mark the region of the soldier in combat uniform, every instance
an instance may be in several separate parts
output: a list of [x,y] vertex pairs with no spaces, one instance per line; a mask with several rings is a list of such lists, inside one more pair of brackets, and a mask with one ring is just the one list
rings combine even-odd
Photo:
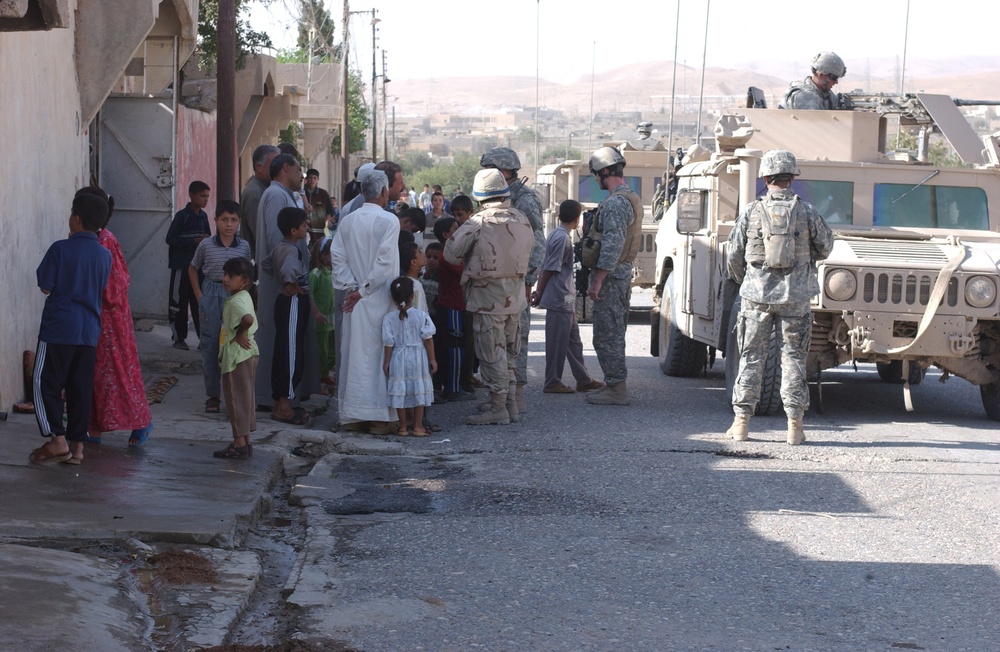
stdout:
[[846,73],[846,67],[842,59],[836,54],[832,52],[821,52],[812,59],[812,75],[802,80],[791,83],[779,107],[784,109],[829,110],[844,109],[848,108],[842,103],[840,95],[831,90]]
[[642,219],[644,211],[639,197],[624,183],[623,174],[625,159],[614,147],[602,147],[594,152],[590,159],[590,172],[596,176],[601,188],[611,193],[598,206],[593,228],[603,233],[596,267],[591,272],[588,295],[594,301],[593,318],[593,345],[603,372],[606,386],[586,395],[588,403],[606,405],[628,405],[630,401],[626,383],[625,341],[632,275],[632,264],[638,252]]
[[490,405],[488,411],[468,417],[468,424],[494,424],[505,425],[518,420],[519,412],[515,396],[515,359],[521,347],[520,328],[521,316],[527,302],[524,277],[528,267],[534,240],[530,223],[524,214],[510,205],[510,191],[501,172],[493,168],[477,172],[473,186],[473,197],[480,202],[482,210],[463,224],[445,244],[444,258],[452,264],[464,263],[462,282],[467,310],[472,313],[475,352],[480,361],[480,371],[483,381],[490,393]]
[[497,147],[489,150],[481,157],[480,165],[485,169],[494,168],[500,171],[510,190],[510,205],[527,217],[533,232],[534,241],[524,282],[525,306],[520,318],[521,347],[516,359],[515,371],[517,408],[520,413],[526,412],[526,404],[524,398],[524,388],[528,381],[527,372],[528,340],[530,329],[530,296],[539,274],[545,251],[545,238],[541,202],[536,192],[525,185],[526,179],[518,177],[520,162],[516,152],[506,147]]
[[806,363],[811,337],[810,299],[819,292],[815,263],[828,257],[833,247],[833,235],[824,220],[811,205],[797,197],[790,187],[793,178],[800,174],[794,154],[783,150],[772,150],[763,155],[759,174],[768,186],[766,196],[750,205],[739,218],[728,240],[727,265],[730,277],[740,284],[741,308],[737,323],[737,336],[740,347],[740,366],[732,397],[735,418],[726,435],[738,441],[748,440],[748,422],[759,401],[764,368],[767,360],[771,333],[775,328],[780,339],[781,365],[781,396],[787,418],[787,443],[795,446],[804,442],[803,417],[809,405]]

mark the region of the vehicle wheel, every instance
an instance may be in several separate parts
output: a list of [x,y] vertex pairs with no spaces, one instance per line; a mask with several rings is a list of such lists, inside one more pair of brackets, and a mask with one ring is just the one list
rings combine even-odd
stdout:
[[[902,371],[902,361],[898,360],[894,360],[886,363],[882,362],[876,363],[877,372],[882,381],[889,383],[898,384],[903,382]],[[916,385],[921,384],[926,371],[925,369],[916,364],[910,364],[909,371],[909,381],[911,385]]]
[[[770,340],[768,358],[766,362],[763,375],[761,392],[755,415],[760,416],[775,414],[781,408],[780,387],[781,378],[780,369],[780,356],[776,334],[772,332]],[[740,309],[740,300],[738,296],[734,302],[729,322],[730,326],[727,333],[725,358],[726,362],[726,395],[731,405],[735,385],[739,370],[740,356],[736,335],[737,316]]]
[[1000,421],[1000,383],[993,383],[980,386],[982,402],[986,413],[989,418],[995,421]]
[[668,376],[681,377],[693,377],[705,368],[707,345],[687,337],[680,332],[673,320],[671,313],[674,292],[672,288],[674,276],[672,273],[666,280],[659,305],[658,332],[658,358],[661,371]]
[[654,357],[659,357],[659,310],[658,306],[650,310],[650,355]]

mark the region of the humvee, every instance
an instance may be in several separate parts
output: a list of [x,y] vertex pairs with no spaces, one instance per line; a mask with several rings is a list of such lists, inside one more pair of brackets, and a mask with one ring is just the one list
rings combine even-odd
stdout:
[[[909,389],[930,365],[942,369],[944,379],[956,375],[980,387],[984,410],[991,419],[1000,420],[1000,271],[1000,134],[978,138],[950,98],[938,95],[857,95],[854,110],[808,111],[749,108],[724,114],[716,127],[717,151],[678,170],[678,195],[659,225],[656,237],[655,302],[651,323],[651,352],[667,376],[695,376],[721,351],[726,359],[727,387],[730,397],[739,361],[733,327],[739,304],[738,286],[726,277],[726,241],[737,217],[763,192],[763,181],[757,178],[761,154],[770,149],[788,149],[796,155],[801,173],[791,188],[820,212],[837,236],[831,256],[817,265],[821,293],[812,300],[812,340],[807,364],[811,378],[818,379],[821,371],[851,361],[874,362],[883,381],[903,383],[907,410],[912,409]],[[919,130],[917,160],[901,160],[886,153],[886,122],[889,114],[899,114],[900,126]],[[970,167],[940,167],[927,162],[929,134],[938,129]],[[758,413],[772,413],[780,404],[778,393],[780,370],[772,347]]]

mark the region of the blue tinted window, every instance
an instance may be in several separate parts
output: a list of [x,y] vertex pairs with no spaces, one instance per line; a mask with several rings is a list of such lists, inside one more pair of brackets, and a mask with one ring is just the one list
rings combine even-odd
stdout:
[[981,230],[989,230],[988,206],[985,192],[979,188],[902,184],[876,184],[873,217],[873,225],[878,226],[889,226]]
[[[592,174],[584,178],[581,174],[578,191],[579,192],[578,201],[585,202],[599,203],[608,196],[608,192],[600,188],[597,178]],[[626,176],[623,179],[630,189],[642,197],[642,177]]]
[[[796,178],[791,185],[791,190],[814,207],[827,223],[832,225],[853,224],[853,196],[854,184],[849,182],[818,180],[807,180]],[[762,197],[766,191],[764,181],[760,178],[757,183],[757,196]]]

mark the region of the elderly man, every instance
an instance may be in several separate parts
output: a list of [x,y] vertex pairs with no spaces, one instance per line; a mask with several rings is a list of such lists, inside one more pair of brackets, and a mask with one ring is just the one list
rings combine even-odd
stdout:
[[333,284],[335,289],[344,292],[342,329],[343,335],[339,365],[338,392],[340,421],[350,429],[359,430],[364,428],[363,422],[374,422],[368,432],[374,434],[387,434],[393,430],[388,422],[393,418],[388,407],[386,379],[382,366],[384,351],[381,335],[382,318],[393,307],[388,288],[390,282],[400,275],[398,243],[399,220],[386,209],[390,197],[389,180],[384,170],[372,170],[362,173],[359,178],[365,203],[342,219],[331,246]]
[[257,212],[261,197],[271,182],[270,165],[273,160],[280,152],[277,147],[265,144],[257,147],[253,152],[252,158],[254,175],[247,184],[240,197],[241,221],[240,232],[249,245],[251,253],[256,256],[256,241],[255,232]]
[[[256,229],[256,259],[263,262],[283,238],[277,223],[278,212],[287,207],[297,207],[296,194],[300,191],[303,179],[301,166],[293,155],[280,154],[272,160],[270,170],[272,179],[271,184],[261,197],[258,209]],[[271,365],[275,335],[275,327],[273,314],[274,302],[281,289],[276,278],[267,274],[260,274],[258,288],[258,330],[256,338],[260,352],[256,380],[256,397],[259,405],[271,407],[274,403],[271,388]],[[318,360],[315,350],[314,325],[310,319],[305,338],[305,368],[298,389],[300,398],[319,391],[319,377]],[[307,415],[297,409],[290,412],[272,412],[273,418],[299,425],[306,423]],[[297,244],[304,261],[310,260],[306,240],[300,240]]]

